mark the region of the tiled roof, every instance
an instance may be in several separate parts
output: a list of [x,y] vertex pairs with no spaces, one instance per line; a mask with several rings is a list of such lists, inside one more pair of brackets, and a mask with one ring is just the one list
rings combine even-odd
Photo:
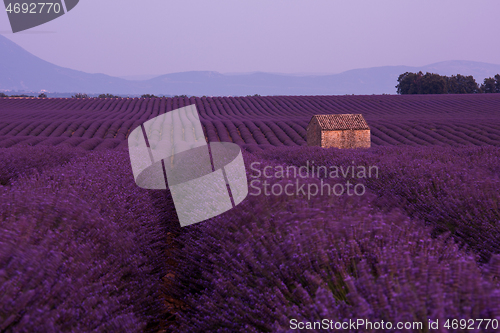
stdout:
[[363,114],[329,114],[325,115],[314,115],[313,118],[315,117],[318,121],[322,130],[369,130],[369,127],[362,115]]

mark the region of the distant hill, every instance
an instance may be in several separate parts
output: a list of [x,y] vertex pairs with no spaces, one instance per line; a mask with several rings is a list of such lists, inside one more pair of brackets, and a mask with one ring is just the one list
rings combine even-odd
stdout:
[[166,74],[152,78],[148,75],[118,78],[103,74],[91,74],[54,65],[31,54],[5,37],[0,35],[0,90],[37,92],[44,90],[51,92],[69,93],[80,92],[91,94],[105,93],[134,95],[146,93],[161,95],[232,96],[257,94],[264,95],[335,95],[354,94],[359,95],[384,94],[396,94],[397,77],[404,72],[428,71],[444,75],[460,74],[473,76],[480,84],[484,78],[500,73],[500,65],[468,61],[446,61],[420,67],[400,66],[388,66],[350,70],[342,73],[330,75],[296,75],[254,72],[249,74],[223,74],[211,71],[197,71]]
[[118,78],[127,79],[125,80],[130,80],[134,81],[134,80],[138,81],[151,79],[159,76],[158,74],[154,75],[148,74],[150,75],[145,74],[147,75],[135,75],[121,76]]

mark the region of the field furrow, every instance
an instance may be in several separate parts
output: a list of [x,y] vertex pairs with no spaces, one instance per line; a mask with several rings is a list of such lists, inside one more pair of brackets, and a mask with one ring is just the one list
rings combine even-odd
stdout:
[[[124,146],[131,131],[146,121],[166,112],[190,105],[195,104],[208,141],[234,142],[240,145],[260,145],[263,150],[273,146],[306,145],[306,129],[312,115],[319,114],[362,113],[371,127],[373,145],[448,146],[469,145],[476,146],[491,145],[500,146],[500,96],[494,94],[456,95],[408,95],[400,96],[388,95],[332,96],[280,96],[137,98],[78,99],[50,98],[46,99],[22,98],[0,98],[0,136],[6,145],[21,143],[24,137],[101,139],[105,141],[94,140],[87,144],[80,140],[68,141],[70,147],[76,142],[88,149]],[[57,140],[30,140],[29,145],[48,144],[57,144]],[[193,119],[178,119],[183,126],[191,126]]]

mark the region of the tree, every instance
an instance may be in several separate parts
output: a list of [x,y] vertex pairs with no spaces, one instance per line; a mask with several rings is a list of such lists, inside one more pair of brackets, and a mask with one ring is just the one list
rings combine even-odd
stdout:
[[497,83],[495,80],[495,78],[491,78],[485,78],[483,83],[481,86],[481,90],[485,93],[496,93],[497,91]]
[[47,95],[45,93],[41,93],[38,97],[39,98],[47,98]]
[[4,93],[0,93],[0,98],[3,97],[7,97],[9,96]]
[[446,86],[446,82],[445,78],[437,74],[427,72],[420,80],[421,82],[420,87],[419,94],[443,94],[447,92]]
[[416,94],[420,93],[421,79],[424,74],[420,71],[419,73],[406,72],[398,77],[397,82],[398,80],[398,85],[394,86],[397,88],[397,94]]
[[116,96],[111,94],[106,93],[108,94],[101,94],[97,97],[100,98],[121,98],[120,96]]
[[477,93],[481,93],[484,87],[477,84],[473,76],[465,76],[458,74],[450,77],[428,72],[424,75],[421,71],[417,73],[406,72],[398,77],[397,93],[400,94],[454,94]]
[[474,76],[465,76],[458,74],[456,76],[452,75],[451,77],[445,77],[447,85],[447,93],[452,94],[480,93],[480,88],[473,77]]
[[80,93],[78,93],[74,95],[73,94],[72,98],[88,98],[90,97],[86,94]]
[[140,98],[159,98],[153,94],[144,94],[140,96],[142,97]]
[[500,93],[500,74],[496,74],[495,77],[496,83],[495,81],[496,92],[499,93]]
[[447,92],[447,83],[445,78],[437,74],[427,72],[425,75],[420,71],[417,73],[406,72],[398,77],[398,85],[396,86],[398,94],[443,94]]

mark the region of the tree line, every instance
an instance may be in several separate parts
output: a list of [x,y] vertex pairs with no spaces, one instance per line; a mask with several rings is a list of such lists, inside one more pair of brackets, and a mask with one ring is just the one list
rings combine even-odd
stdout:
[[450,77],[428,72],[424,74],[420,71],[417,73],[406,72],[398,77],[398,83],[395,87],[397,88],[397,94],[459,94],[482,93],[500,93],[500,74],[498,74],[493,77],[485,78],[483,83],[479,85],[472,76],[465,76],[458,74]]
[[[74,95],[72,95],[72,98],[92,98],[88,95],[83,93],[77,93]],[[101,94],[96,98],[121,98],[120,96],[116,96],[111,94]]]
[[[2,92],[0,92],[0,97],[34,97],[36,96],[25,95],[27,94],[15,95],[10,95],[10,96]],[[42,96],[41,95],[46,95],[42,93],[42,94],[38,96],[39,97],[44,97]]]
[[[85,93],[75,93],[75,94],[70,97],[73,98],[124,98],[121,96],[115,95],[107,93],[105,94],[101,94],[96,97],[92,97],[89,95]],[[169,95],[163,95],[157,96],[153,94],[144,94],[140,96],[143,98],[185,98],[189,97],[186,95],[177,95],[173,96]],[[36,97],[34,96],[24,94],[18,95],[10,95],[10,96],[2,92],[0,92],[0,97]],[[44,93],[38,94],[38,98],[45,98],[49,97]],[[256,96],[258,95],[253,95]],[[202,96],[205,97],[207,96]]]
[[[170,97],[172,96],[167,96],[163,95],[161,96],[157,96],[153,94],[144,94],[140,96],[142,97],[140,98],[157,98]],[[123,98],[123,97],[115,95],[109,94],[101,94],[96,97],[98,98]],[[74,95],[73,94],[72,98],[92,98],[88,95],[83,93],[78,93]],[[172,97],[176,97],[187,97],[187,95],[176,95]]]

